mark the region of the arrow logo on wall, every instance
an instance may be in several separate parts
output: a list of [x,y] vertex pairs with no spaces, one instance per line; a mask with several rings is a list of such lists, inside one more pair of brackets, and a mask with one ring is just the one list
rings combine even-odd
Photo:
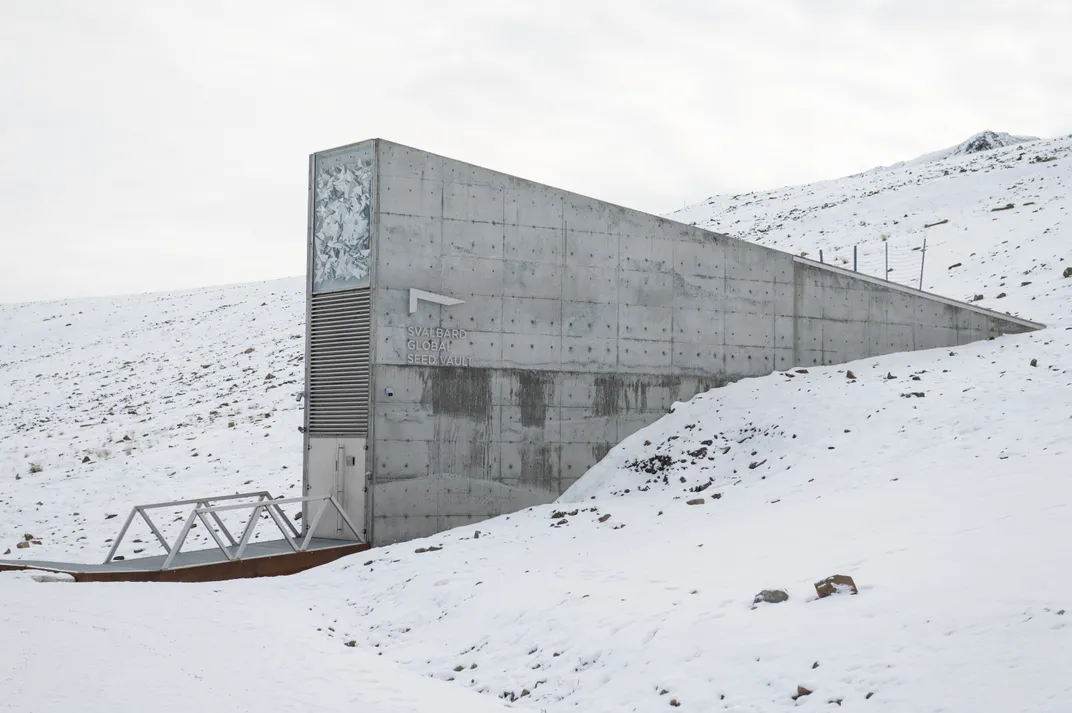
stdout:
[[421,300],[445,306],[451,306],[464,303],[464,300],[454,298],[424,291],[412,288],[409,289],[409,314],[414,314],[417,310],[417,303]]

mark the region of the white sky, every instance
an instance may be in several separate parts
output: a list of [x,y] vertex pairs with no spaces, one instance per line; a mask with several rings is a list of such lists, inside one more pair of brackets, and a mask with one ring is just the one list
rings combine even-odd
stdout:
[[756,190],[844,175],[951,145],[982,129],[1046,136],[1072,133],[1072,4],[1066,0],[540,0],[237,1],[231,0],[0,0],[0,302],[173,289],[303,274],[308,160],[311,152],[377,136],[658,214],[718,193]]

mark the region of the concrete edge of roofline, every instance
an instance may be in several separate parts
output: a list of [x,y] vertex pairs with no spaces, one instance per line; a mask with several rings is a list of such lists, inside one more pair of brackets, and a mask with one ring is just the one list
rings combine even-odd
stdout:
[[[756,243],[751,243],[777,253],[792,255],[794,262],[826,270],[906,293],[927,298],[948,305],[1012,322],[1033,330],[1045,329],[1046,325],[1041,323],[983,308],[974,305],[868,275],[812,260]],[[690,228],[715,237],[743,242],[751,242],[729,234],[721,233],[663,216],[634,209],[573,191],[532,180],[520,178],[528,182],[605,204],[647,215],[660,220]],[[387,143],[402,148],[416,151],[495,173],[513,176],[504,172],[379,137],[372,137],[362,140],[314,152],[311,157],[339,152],[368,143],[376,144]]]
[[416,151],[442,159],[452,161],[485,171],[511,177],[528,183],[636,213],[645,215],[655,219],[694,230],[716,238],[741,242],[750,242],[731,234],[719,232],[654,213],[634,208],[562,187],[527,178],[501,170],[463,160],[413,146],[377,137],[317,151],[310,155],[314,157],[332,154],[352,149],[365,143],[382,143],[405,149]]
[[1045,324],[983,308],[978,306],[914,288],[898,283],[888,281],[880,278],[798,256],[793,256],[793,262],[839,274],[873,284],[886,287],[898,291],[922,297],[952,306],[985,315],[1006,320],[1034,330],[1039,330],[1047,328]]

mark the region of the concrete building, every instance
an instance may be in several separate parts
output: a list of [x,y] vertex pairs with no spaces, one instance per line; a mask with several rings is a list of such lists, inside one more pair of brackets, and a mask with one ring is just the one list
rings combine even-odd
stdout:
[[[953,346],[1001,334],[1029,331],[1042,326],[679,223],[378,139],[314,154],[310,162],[307,370],[304,479],[307,495],[333,492],[375,545],[419,537],[554,499],[622,439],[663,416],[673,403],[734,380],[802,366],[839,363],[892,352]],[[317,536],[343,536],[341,522],[319,522]]]

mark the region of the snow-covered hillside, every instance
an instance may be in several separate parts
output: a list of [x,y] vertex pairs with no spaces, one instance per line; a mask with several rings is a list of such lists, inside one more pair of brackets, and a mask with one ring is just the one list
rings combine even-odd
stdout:
[[957,145],[925,154],[921,156],[897,165],[907,165],[925,163],[948,158],[960,157],[1001,148],[1020,146],[1039,140],[1039,137],[1012,135],[1006,132],[995,132],[987,129],[972,136]]
[[[131,505],[266,488],[277,496],[301,487],[300,394],[303,380],[304,280],[293,279],[175,293],[0,306],[0,556],[101,562]],[[126,557],[138,550],[162,551],[140,519],[119,554]],[[177,531],[189,510],[179,507],[156,518],[167,535]],[[208,543],[207,533],[194,531],[195,542]],[[32,534],[29,548],[16,548]],[[257,536],[273,534],[265,527]]]
[[[859,271],[882,277],[889,249],[890,280],[917,287],[922,266],[924,289],[957,299],[979,302],[981,306],[1043,321],[1063,315],[1064,303],[1053,297],[1069,257],[1069,191],[1072,187],[1072,136],[926,162],[881,168],[840,179],[758,193],[714,197],[671,215],[674,219],[758,242],[767,246],[818,259],[851,269],[855,245]],[[921,257],[924,238],[927,248],[925,261]]]
[[[883,242],[928,240],[925,288],[1048,323],[1041,333],[749,379],[678,404],[666,418],[623,442],[555,504],[362,554],[295,577],[200,586],[38,584],[26,576],[0,575],[0,635],[20,643],[0,649],[0,686],[5,702],[24,710],[59,710],[72,685],[98,704],[131,711],[128,669],[112,674],[82,659],[135,658],[153,671],[178,664],[190,685],[241,701],[249,679],[217,676],[215,663],[249,649],[273,691],[299,679],[275,676],[276,652],[303,652],[298,669],[317,671],[310,699],[403,710],[451,709],[469,699],[439,700],[437,691],[470,694],[482,705],[545,711],[776,711],[789,709],[883,711],[1066,711],[1072,690],[1072,587],[1066,531],[1072,500],[1072,276],[1072,235],[1067,214],[1072,173],[1072,137],[865,172],[845,179],[757,194],[717,197],[674,216],[798,253],[875,254]],[[75,326],[91,304],[0,306],[0,405],[0,543],[16,540],[33,527],[43,542],[19,553],[62,555],[82,535],[87,560],[102,556],[114,528],[101,511],[120,512],[128,503],[238,488],[247,478],[281,492],[298,479],[297,384],[268,389],[300,375],[300,281],[93,303],[102,319]],[[860,593],[817,599],[814,583],[834,573],[853,576]],[[39,642],[63,635],[64,666],[52,666]],[[196,641],[221,641],[219,655],[200,660],[192,647]],[[788,601],[752,605],[757,592],[784,588]],[[414,673],[443,680],[445,689],[409,686]],[[234,305],[198,322],[188,321],[209,303]],[[139,360],[152,367],[122,372],[123,362]],[[282,622],[268,638],[261,622]],[[44,317],[65,314],[50,332]]]

